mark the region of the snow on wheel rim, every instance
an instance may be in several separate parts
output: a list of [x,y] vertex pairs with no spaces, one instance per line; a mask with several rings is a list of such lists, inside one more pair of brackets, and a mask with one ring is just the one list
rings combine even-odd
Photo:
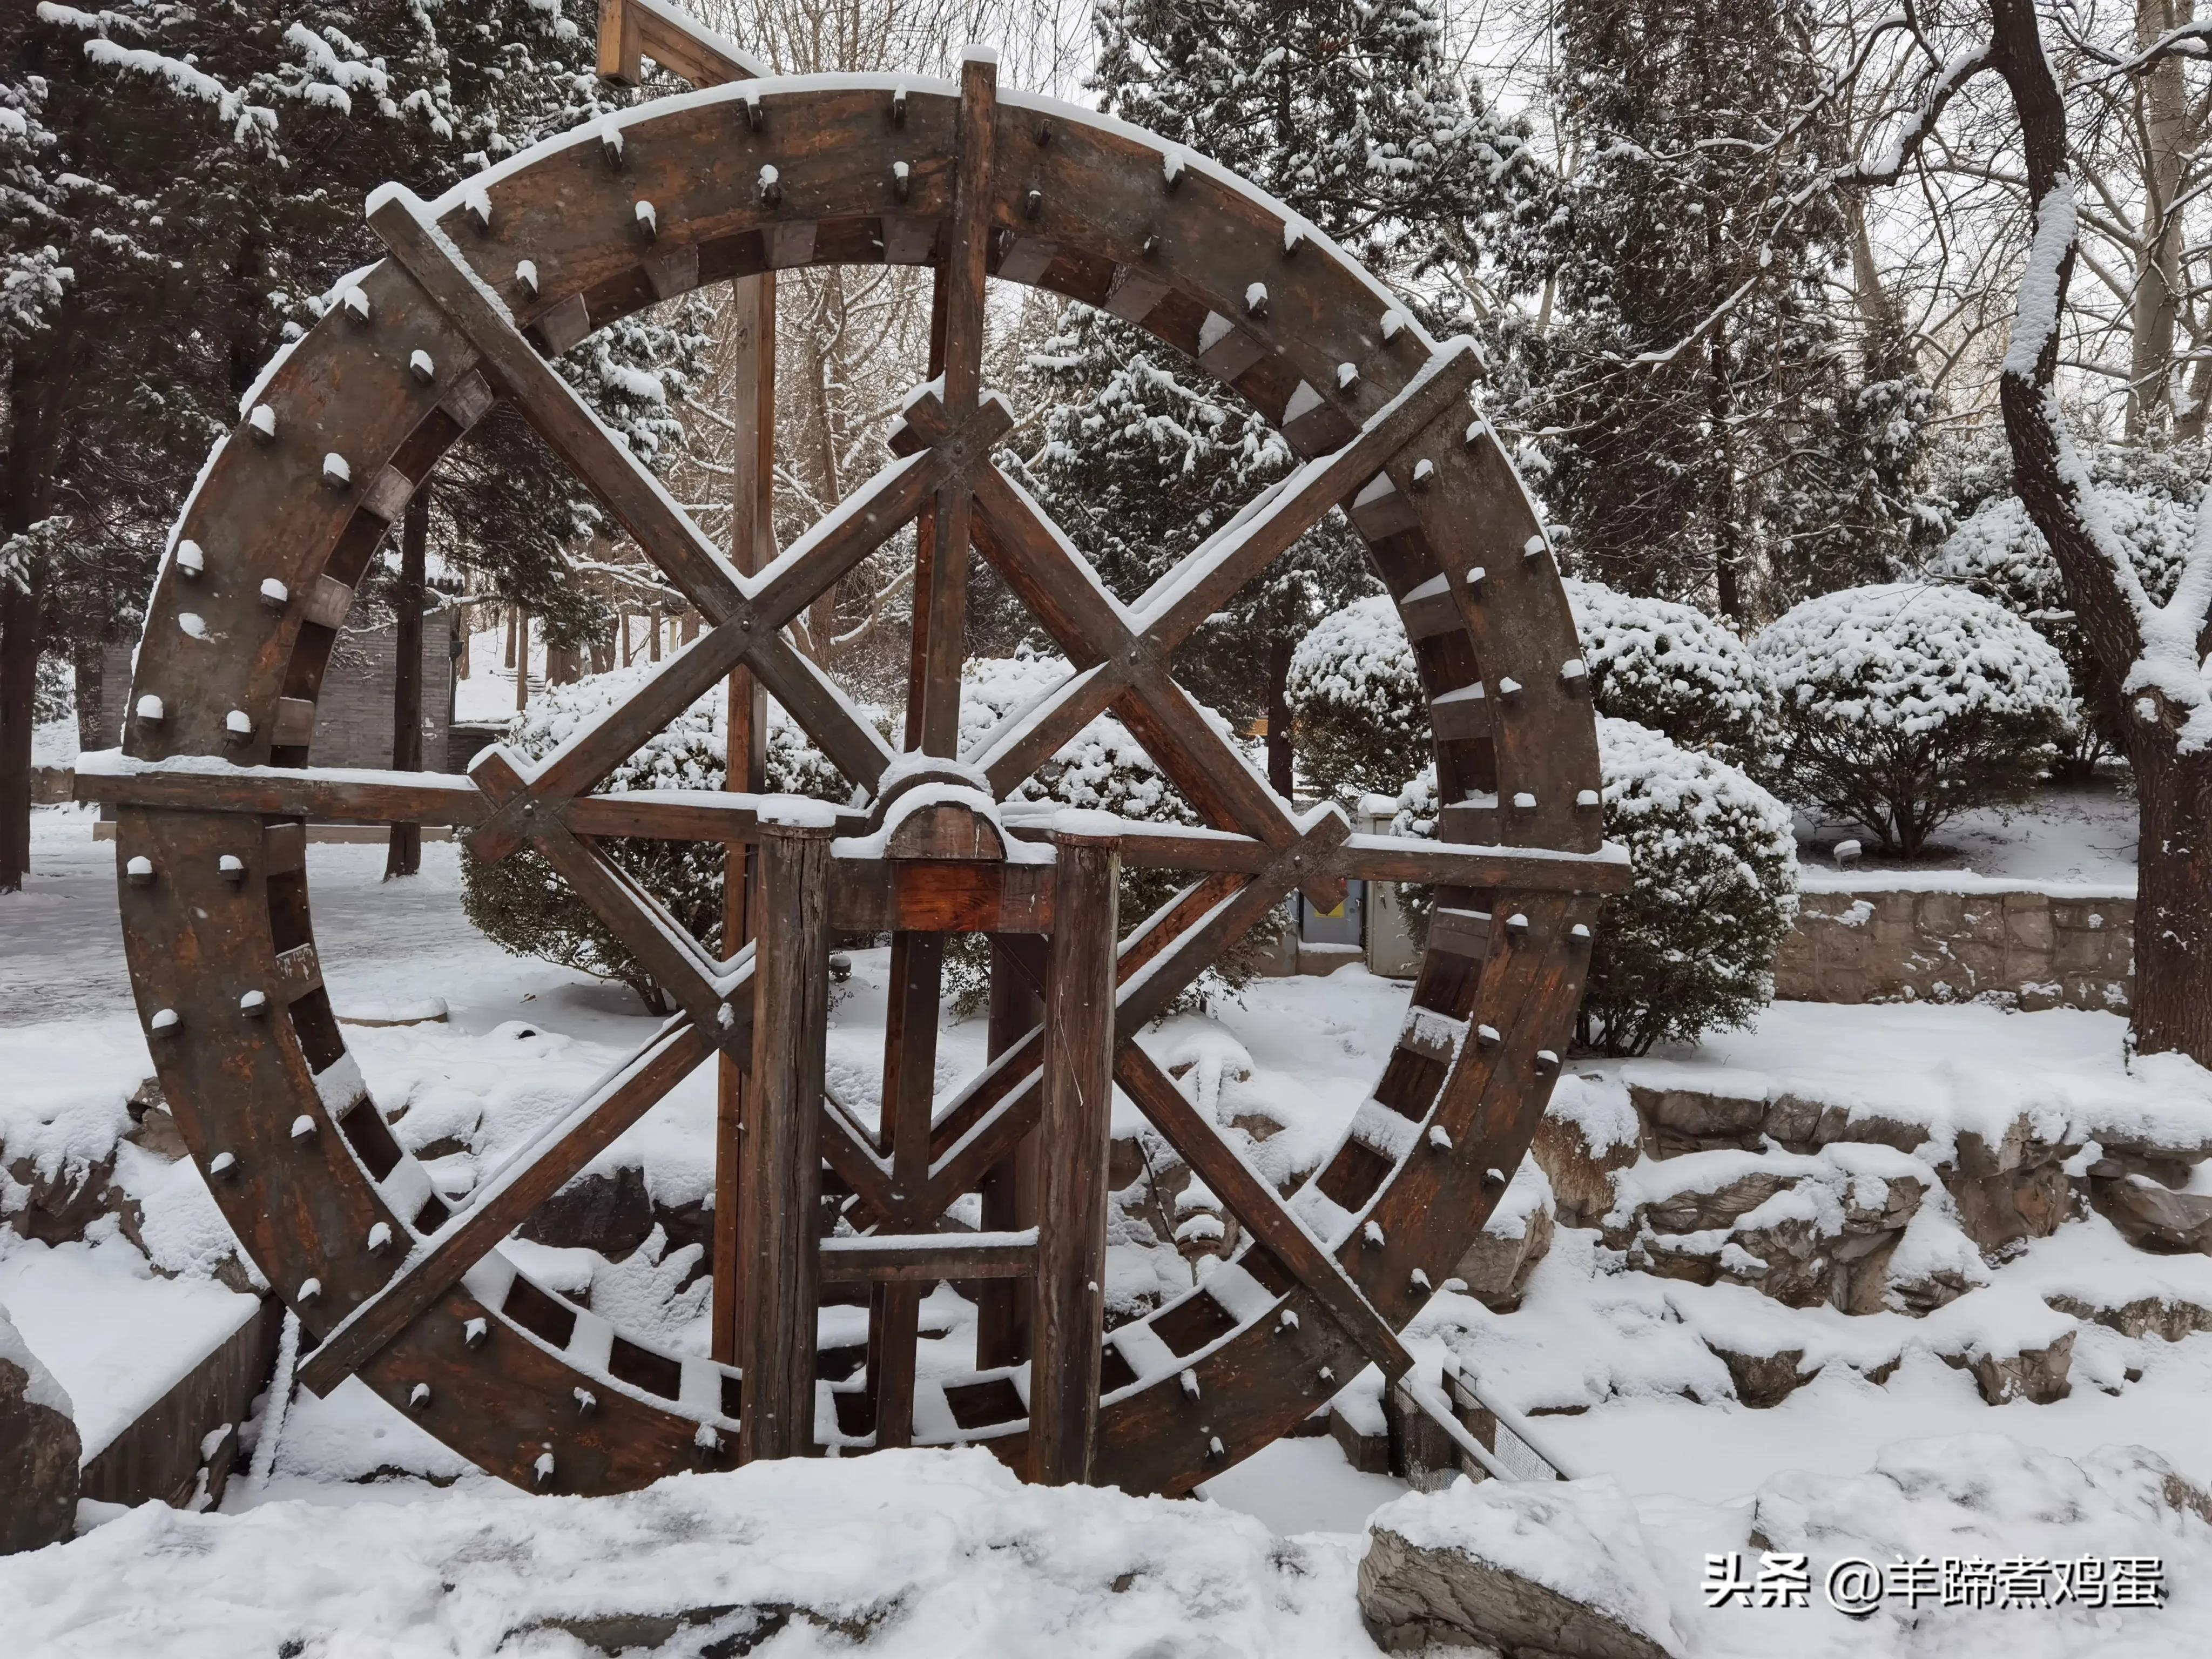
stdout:
[[[1412,640],[1435,732],[1443,841],[1501,849],[1448,867],[1506,871],[1514,885],[1443,886],[1404,1033],[1340,1149],[1289,1200],[1382,1328],[1401,1328],[1469,1244],[1525,1152],[1571,1032],[1601,894],[1626,882],[1620,860],[1601,853],[1595,729],[1571,619],[1542,527],[1494,434],[1468,408],[1472,344],[1438,345],[1365,273],[1312,231],[1286,244],[1282,208],[1203,159],[1092,112],[1008,93],[998,102],[989,209],[992,272],[1109,309],[1194,357],[1273,419],[1310,467],[1372,466],[1340,495]],[[119,858],[150,860],[154,878],[118,886],[135,991],[167,1098],[230,1225],[310,1333],[325,1343],[438,1242],[451,1214],[371,1103],[323,991],[308,908],[301,817],[362,810],[344,775],[306,773],[322,672],[354,584],[410,489],[527,367],[489,356],[396,258],[348,278],[369,309],[338,306],[269,368],[246,402],[275,424],[221,442],[185,512],[149,610],[122,755],[87,780],[118,803]],[[556,350],[669,294],[777,265],[929,261],[941,245],[956,173],[956,89],[909,76],[766,79],[653,102],[623,117],[619,172],[592,124],[518,155],[433,204],[425,234],[540,350]],[[528,1490],[615,1491],[734,1459],[739,1380],[731,1368],[636,1342],[525,1275],[495,1244],[359,1366],[368,1385],[472,1461]],[[1265,1250],[1249,1247],[1181,1298],[1108,1334],[1095,1477],[1133,1490],[1182,1492],[1290,1429],[1365,1365],[1375,1342]],[[978,1441],[1016,1459],[1026,1431],[1018,1367],[929,1389],[916,1403],[916,1442]],[[493,808],[470,787],[428,775],[406,785],[424,821],[475,824]],[[637,202],[654,204],[653,240],[637,235]],[[632,1069],[682,1059],[666,1042]]]

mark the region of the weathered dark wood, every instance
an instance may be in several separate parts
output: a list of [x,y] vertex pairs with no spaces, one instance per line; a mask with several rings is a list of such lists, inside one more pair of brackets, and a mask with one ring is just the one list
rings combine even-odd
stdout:
[[872,1235],[827,1239],[822,1243],[822,1278],[825,1283],[895,1282],[925,1285],[944,1280],[985,1279],[1013,1280],[1034,1274],[1038,1242],[1034,1231],[1011,1231],[974,1234],[908,1236],[886,1238]]
[[1042,1484],[1085,1483],[1091,1480],[1101,1371],[1108,1195],[1106,1174],[1112,1104],[1118,866],[1113,839],[1066,836],[1057,840],[1060,922],[1052,938],[1046,991],[1040,1144],[1049,1151],[1040,1170],[1039,1240],[1033,1309],[1028,1479]]
[[441,1228],[428,1249],[327,1335],[298,1371],[300,1383],[319,1395],[325,1395],[393,1340],[488,1253],[709,1056],[714,1045],[696,1024],[680,1018],[663,1029],[630,1062],[513,1158],[474,1194],[469,1206]]
[[327,821],[370,823],[406,822],[465,827],[480,821],[491,810],[476,785],[465,778],[395,772],[322,774],[272,768],[180,768],[118,757],[108,769],[76,770],[74,797],[80,802],[200,812],[279,815],[301,814]]
[[[1319,1177],[1327,1197],[1378,1225],[1338,1255],[1380,1319],[1395,1328],[1441,1278],[1495,1200],[1486,1172],[1516,1162],[1565,1042],[1588,946],[1565,930],[1623,871],[1594,854],[1601,823],[1588,697],[1562,686],[1574,634],[1546,544],[1494,437],[1450,399],[1340,491],[1390,592],[1412,599],[1439,580],[1460,619],[1423,599],[1415,658],[1431,692],[1518,682],[1518,695],[1488,696],[1489,726],[1455,703],[1435,720],[1446,833],[1519,843],[1464,850],[1182,835],[1174,848],[1209,875],[1122,945],[1121,1015],[1134,1018],[1317,868],[1437,879],[1531,921],[1477,957],[1432,950],[1415,988],[1420,1006],[1503,1034],[1436,1058],[1396,1050],[1375,1097],[1423,1128],[1420,1149],[1393,1161],[1357,1134]],[[325,998],[275,965],[312,942],[304,881],[276,857],[257,805],[226,811],[236,779],[188,780],[173,805],[123,808],[120,844],[155,860],[157,879],[121,893],[140,1012],[179,1011],[152,1040],[156,1066],[197,1157],[227,1156],[215,1201],[312,1330],[322,1334],[384,1286],[401,1257],[368,1242],[379,1228],[403,1239],[420,1186],[371,1108],[325,1109],[343,1044]],[[515,386],[396,260],[360,273],[372,323],[335,316],[311,330],[259,392],[278,420],[275,442],[230,444],[196,493],[179,533],[209,551],[203,580],[168,568],[153,595],[133,692],[162,696],[167,720],[131,719],[124,739],[134,758],[190,757],[217,769],[265,759],[279,733],[307,734],[337,621],[383,528],[365,490],[333,493],[320,483],[321,455],[342,451],[358,477],[425,479],[453,439]],[[543,340],[573,339],[682,288],[793,262],[889,257],[890,162],[909,161],[912,188],[896,204],[901,258],[940,260],[950,249],[960,156],[957,99],[912,88],[897,124],[888,81],[709,94],[625,114],[619,167],[595,143],[559,140],[487,183],[488,214],[452,202],[444,243]],[[998,269],[1127,316],[1222,375],[1273,419],[1303,450],[1364,431],[1437,355],[1431,341],[1333,251],[1316,244],[1286,262],[1279,209],[1206,169],[1164,191],[1156,143],[1006,94],[992,143],[1023,162],[989,184],[987,228],[1016,234]],[[573,1309],[489,1257],[378,1352],[359,1374],[394,1405],[428,1388],[423,1425],[502,1477],[550,1491],[617,1491],[720,1457],[705,1363],[621,1346],[623,1384],[580,1415],[574,1389],[598,1376]],[[1197,1290],[1146,1322],[1193,1350],[1192,1379],[1119,1389],[1099,1419],[1097,1475],[1138,1490],[1182,1492],[1300,1419],[1368,1357],[1279,1261],[1257,1247],[1236,1262],[1302,1319],[1283,1332],[1244,1319],[1255,1299]],[[1022,1036],[945,1114],[922,1208],[941,1207],[1000,1164],[1037,1118],[1036,1039]],[[815,668],[780,642],[739,655],[851,775],[872,786],[890,751]],[[1171,626],[1263,560],[1252,528],[1314,477],[1260,501],[1180,576],[1115,619],[1115,636]],[[729,842],[747,834],[741,805],[580,798],[553,817],[579,848],[617,827]],[[914,1193],[842,1113],[828,1114],[823,1155],[856,1194],[844,1212],[861,1224],[913,1231]],[[1046,724],[1137,697],[1121,659],[1102,659],[1046,711]],[[404,817],[477,823],[483,802],[419,779]],[[971,1388],[957,1418],[1019,1467],[1027,1437],[1003,1400],[980,1423]],[[579,866],[633,931],[665,925],[617,872]],[[273,792],[297,799],[357,791],[363,780],[295,778]],[[660,236],[642,250],[629,228],[635,199],[660,207]],[[1000,732],[994,767],[1020,744],[1048,759],[1048,729]],[[273,994],[264,1017],[240,1018],[240,986]],[[281,614],[256,597],[264,576],[296,596]],[[794,562],[776,576],[795,594],[824,571]],[[781,169],[781,205],[759,200],[759,167]],[[1248,314],[1241,298],[1255,278],[1270,288],[1265,315]],[[665,939],[683,972],[707,970],[681,940]],[[227,852],[248,864],[242,883],[213,872]],[[253,728],[244,744],[223,738],[229,709]],[[301,1114],[323,1127],[297,1144],[286,1129]],[[532,260],[541,293],[523,294],[518,259]],[[1507,802],[1480,821],[1464,802]]]
[[[950,248],[936,277],[939,368],[943,376],[944,413],[950,422],[961,423],[975,410],[980,393],[994,158],[996,59],[969,56],[962,65]],[[961,669],[964,656],[970,501],[964,478],[952,477],[941,483],[924,525],[915,580],[914,670],[909,687],[907,748],[951,757],[957,747]]]
[[[890,1157],[895,1218],[908,1231],[926,1231],[935,1218],[928,1201],[930,1125],[934,1105],[936,1053],[944,941],[935,932],[902,931],[892,933],[881,1109],[882,1146]],[[867,1388],[878,1448],[911,1444],[914,1383],[921,1287],[908,1282],[878,1284],[872,1294]]]
[[1119,1044],[1114,1060],[1114,1079],[1259,1243],[1316,1297],[1390,1382],[1411,1367],[1411,1358],[1395,1334],[1339,1264],[1288,1210],[1268,1183],[1255,1172],[1133,1040]]
[[641,58],[649,58],[672,74],[700,88],[756,78],[769,73],[767,67],[732,42],[707,30],[689,15],[662,5],[659,0],[600,0],[599,33],[599,74],[604,81],[632,87],[641,83]]
[[738,1460],[801,1455],[813,1448],[813,1369],[820,1262],[822,1134],[828,1001],[828,832],[777,825],[760,842],[762,902],[756,939],[752,1087],[742,1147],[739,1268],[744,1288],[737,1349],[744,1379]]
[[[987,1043],[988,1058],[996,1061],[1043,1020],[1042,989],[1048,976],[1048,951],[1044,939],[1018,933],[1000,933],[990,935],[991,962]],[[1040,1147],[1035,1132],[1023,1138],[1012,1154],[983,1176],[981,1185],[981,1225],[987,1230],[1017,1231],[1037,1225]],[[1018,1284],[994,1282],[978,1287],[977,1364],[986,1370],[1015,1365],[1027,1354],[1031,1298],[1028,1287]]]
[[[774,558],[775,338],[775,276],[767,273],[733,282],[725,319],[732,336],[729,399],[738,436],[732,447],[732,557],[742,575],[754,576]],[[741,1058],[725,1048],[718,1062],[716,1116],[716,1205],[713,1241],[709,1352],[720,1362],[735,1363],[739,1285],[737,1219],[742,1200],[739,1174],[746,1068]],[[766,695],[750,670],[742,666],[732,671],[726,684],[726,790],[757,795],[767,788],[766,754],[768,713]],[[738,837],[725,851],[722,953],[732,958],[751,936],[748,845]]]
[[832,923],[839,933],[870,933],[888,932],[1041,933],[1049,931],[1054,913],[1052,866],[958,861],[841,861],[833,879]]

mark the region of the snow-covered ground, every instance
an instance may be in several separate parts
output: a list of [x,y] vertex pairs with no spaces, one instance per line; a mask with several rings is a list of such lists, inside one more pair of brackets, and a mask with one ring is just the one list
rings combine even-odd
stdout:
[[[1939,871],[1966,871],[1978,876],[2028,884],[2070,883],[2133,890],[2138,836],[2137,803],[2133,795],[2102,781],[2087,787],[2048,787],[2018,805],[1978,808],[1961,813],[1937,830],[1929,857],[1907,866],[1881,857],[1863,830],[1830,823],[1814,825],[1800,815],[1802,853],[1808,876],[1821,885],[1888,885],[1900,871],[1923,877]],[[1867,850],[1860,860],[1838,873],[1827,852],[1842,839],[1858,839]]]
[[[1859,1481],[1901,1441],[1990,1432],[2074,1459],[2121,1444],[2146,1445],[2189,1480],[2212,1486],[2212,1332],[2172,1342],[2081,1324],[2068,1399],[1991,1407],[1939,1351],[1968,1319],[2002,1334],[2056,1318],[2045,1298],[2063,1292],[2106,1305],[2153,1294],[2212,1305],[2212,1258],[2145,1255],[2093,1214],[1981,1273],[1972,1292],[1927,1318],[1786,1307],[1738,1284],[1697,1285],[1626,1271],[1593,1230],[1565,1228],[1510,1314],[1446,1291],[1408,1334],[1428,1364],[1449,1352],[1504,1403],[1534,1412],[1575,1470],[1612,1480],[1635,1501],[1667,1569],[1687,1654],[1925,1651],[1925,1641],[1882,1622],[1746,1643],[1697,1613],[1692,1548],[1743,1548],[1750,1495],[1782,1481]],[[301,1600],[318,1584],[334,1629],[417,1618],[427,1652],[458,1651],[511,1610],[498,1596],[561,1583],[568,1501],[523,1498],[476,1472],[356,1383],[293,1406],[268,1478],[234,1480],[222,1517],[131,1516],[60,1553],[68,1567],[0,1566],[0,1593],[45,1595],[53,1654],[120,1648],[86,1587],[126,1559],[147,1563],[131,1602],[176,1598],[156,1644],[173,1652],[259,1650],[249,1632],[313,1628]],[[882,1523],[942,1497],[957,1510],[934,1554],[901,1542],[916,1638],[957,1617],[1012,1632],[1051,1619],[1072,1645],[965,1643],[962,1651],[1360,1653],[1364,1638],[1342,1622],[1360,1527],[1401,1485],[1351,1469],[1329,1438],[1285,1440],[1208,1484],[1218,1523],[1157,1533],[1153,1560],[1185,1551],[1199,1629],[1152,1648],[1137,1602],[1101,1624],[1094,1582],[1123,1524],[1101,1510],[1093,1545],[1065,1537],[983,1466],[877,1480],[824,1467],[741,1475],[732,1494],[654,1499],[707,1507],[733,1541],[762,1503],[817,1518],[854,1478]],[[460,917],[457,848],[430,845],[420,878],[383,884],[381,847],[315,844],[308,854],[317,935],[337,1010],[437,996],[447,1023],[347,1032],[374,1092],[410,1147],[447,1141],[435,1176],[459,1194],[653,1027],[631,993],[499,951]],[[1777,1006],[1751,1030],[1644,1062],[1576,1066],[1562,1092],[1625,1110],[1625,1081],[1773,1096],[1792,1092],[1931,1125],[1936,1140],[2027,1115],[2051,1133],[2183,1126],[2212,1117],[2212,1085],[2173,1060],[2123,1067],[2123,1022],[2106,1015],[1963,1007]],[[115,915],[112,848],[92,841],[88,814],[40,811],[32,886],[0,915],[0,1139],[59,1158],[118,1133],[123,1100],[150,1068],[131,1002]],[[124,1238],[51,1248],[0,1231],[0,1296],[88,1419],[112,1432],[150,1386],[124,1332],[150,1352],[167,1320],[197,1333],[249,1304],[205,1278],[207,1200],[189,1163],[159,1171],[124,1158],[166,1279]],[[1257,1149],[1269,1166],[1309,1168],[1330,1150],[1395,1041],[1406,988],[1350,969],[1326,980],[1260,981],[1212,1016],[1180,1015],[1145,1039],[1164,1062],[1182,1065],[1217,1121],[1260,1115],[1285,1127]],[[586,1274],[594,1299],[679,1344],[702,1340],[696,1247],[659,1241],[621,1263],[541,1249],[541,1269]],[[638,1125],[601,1162],[640,1164],[661,1205],[696,1202],[711,1182],[711,1077],[702,1070]],[[883,956],[862,951],[832,1013],[831,1085],[856,1105],[872,1097],[881,1066]],[[1739,1402],[1711,1345],[1803,1348],[1820,1375],[1771,1409]],[[946,1589],[931,1579],[989,1530],[1029,1553],[1032,1577],[993,1607],[988,1574]],[[811,1536],[833,1577],[848,1553],[891,1549],[880,1525],[806,1520],[783,1555],[714,1570],[773,1574]],[[426,1595],[466,1537],[496,1538],[498,1588]],[[958,1364],[970,1339],[966,1305],[944,1291],[932,1299],[924,1364]],[[252,1582],[230,1647],[192,1604],[242,1572]],[[948,1085],[981,1059],[982,1023],[946,1020],[939,1081]],[[1172,1250],[1116,1249],[1117,1289],[1188,1271]],[[2212,1644],[2102,1646],[2087,1625],[2029,1653],[2187,1652]],[[392,1564],[360,1591],[341,1586],[341,1565],[373,1557]],[[817,1652],[833,1638],[793,1631],[764,1651]],[[639,1510],[614,1508],[605,1522],[613,1558]],[[543,1632],[514,1651],[577,1652],[571,1638]],[[246,1566],[279,1555],[297,1574]]]

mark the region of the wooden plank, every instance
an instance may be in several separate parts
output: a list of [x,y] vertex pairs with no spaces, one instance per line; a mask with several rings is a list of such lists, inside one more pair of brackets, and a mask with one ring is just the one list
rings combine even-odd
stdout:
[[[775,557],[774,486],[775,360],[775,279],[771,272],[733,281],[724,314],[732,349],[728,401],[738,429],[731,453],[731,555],[741,574],[753,577]],[[713,1233],[709,1353],[720,1363],[734,1364],[741,1291],[738,1220],[743,1201],[740,1176],[747,1066],[740,1057],[725,1048],[718,1060],[715,1142],[715,1212]],[[749,668],[732,669],[726,685],[726,790],[756,796],[767,789],[766,749],[769,719],[766,694]],[[724,855],[723,956],[732,958],[752,936],[748,836],[727,842]]]
[[896,1236],[866,1235],[824,1239],[821,1245],[822,1279],[830,1283],[894,1282],[920,1284],[977,1279],[1019,1279],[1035,1273],[1038,1235],[1034,1229],[1000,1232]]
[[[576,833],[596,837],[623,836],[749,844],[758,838],[757,798],[746,793],[701,791],[658,791],[632,793],[588,794],[577,797],[560,811],[563,821]],[[839,836],[864,833],[865,815],[841,812],[835,826]]]
[[288,1005],[322,988],[323,982],[317,948],[311,939],[277,953],[276,959],[277,1000]]
[[806,1455],[814,1446],[814,1369],[820,1263],[820,1204],[830,935],[828,922],[829,830],[778,824],[760,842],[761,897],[754,962],[755,1008],[750,1120],[742,1139],[738,1267],[744,1288],[736,1346],[744,1378],[738,1440],[739,1462]]
[[[988,1057],[995,1061],[1043,1022],[1042,989],[1048,975],[1048,949],[1042,939],[1001,933],[990,937],[991,970],[987,1031]],[[988,1230],[1020,1231],[1036,1226],[1040,1169],[1037,1135],[1033,1132],[1023,1139],[1011,1156],[984,1175],[979,1186],[982,1226]],[[1027,1285],[997,1280],[979,1286],[976,1343],[977,1366],[986,1370],[1016,1365],[1028,1352],[1031,1294]]]
[[866,862],[840,860],[832,882],[832,925],[838,933],[864,933],[902,931],[940,933],[1042,933],[1052,926],[1054,890],[1050,866],[937,861],[923,863]]
[[[899,930],[891,935],[881,1111],[882,1137],[891,1160],[891,1180],[897,1224],[907,1231],[924,1231],[936,1218],[926,1200],[929,1182],[929,1139],[935,1092],[935,1069],[944,942],[940,933]],[[909,1283],[879,1284],[872,1295],[867,1385],[878,1449],[911,1444],[920,1289]]]
[[[950,422],[962,422],[978,406],[989,253],[989,206],[994,179],[996,90],[996,58],[971,54],[963,61],[957,124],[954,206],[947,258],[937,276],[938,314],[943,319],[939,366],[944,375],[944,410]],[[927,544],[920,552],[915,586],[913,666],[909,686],[907,747],[950,757],[957,752],[961,672],[966,649],[965,607],[971,503],[965,481],[954,478],[941,485],[924,523]]]
[[324,574],[318,576],[301,600],[301,613],[304,621],[335,630],[342,625],[354,599],[354,588]]
[[1056,838],[1060,922],[1052,937],[1046,997],[1040,1143],[1052,1150],[1040,1170],[1039,1229],[1032,1323],[1028,1480],[1041,1484],[1088,1483],[1091,1474],[1101,1372],[1108,1198],[1107,1168],[1113,1092],[1115,953],[1119,869],[1113,838],[1066,836]]
[[1114,1060],[1114,1079],[1183,1157],[1194,1174],[1229,1207],[1255,1240],[1318,1299],[1391,1382],[1411,1367],[1411,1358],[1395,1333],[1338,1262],[1283,1204],[1273,1188],[1249,1166],[1161,1069],[1133,1040],[1120,1043]]
[[320,1397],[396,1338],[467,1271],[700,1065],[713,1050],[713,1044],[696,1024],[680,1018],[666,1025],[635,1055],[570,1111],[514,1154],[434,1237],[429,1247],[328,1334],[300,1370],[300,1382]]
[[349,770],[331,774],[284,768],[227,768],[218,772],[196,766],[135,763],[119,757],[98,769],[79,769],[75,776],[76,799],[160,809],[266,815],[304,815],[325,821],[471,825],[490,811],[478,788],[466,778],[395,771]]

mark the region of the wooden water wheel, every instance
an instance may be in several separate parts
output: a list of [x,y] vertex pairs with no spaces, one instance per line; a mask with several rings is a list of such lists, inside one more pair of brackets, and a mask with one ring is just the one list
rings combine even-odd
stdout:
[[[353,1374],[486,1470],[542,1491],[617,1492],[669,1473],[835,1446],[981,1443],[1033,1478],[1182,1492],[1291,1428],[1370,1360],[1395,1378],[1409,1363],[1396,1333],[1450,1272],[1524,1155],[1571,1029],[1598,903],[1628,872],[1601,841],[1595,721],[1569,613],[1542,530],[1494,435],[1469,410],[1473,343],[1435,342],[1373,280],[1250,186],[1176,148],[1088,112],[997,91],[992,62],[971,57],[957,87],[913,79],[757,79],[710,45],[675,34],[645,49],[711,87],[549,141],[428,204],[387,188],[368,214],[388,250],[273,371],[196,489],[151,601],[121,757],[79,787],[118,808],[121,906],[136,994],[168,1102],[228,1219],[313,1343],[301,1380],[320,1393]],[[337,632],[374,548],[442,453],[500,398],[512,399],[711,626],[608,717],[533,768],[495,748],[464,777],[314,770],[315,702]],[[307,818],[457,825],[481,858],[534,848],[647,966],[681,1010],[643,1049],[456,1209],[399,1147],[349,1055],[321,981],[303,855]],[[765,570],[742,574],[581,405],[545,361],[616,318],[696,286],[814,263],[933,265],[944,373],[905,412],[889,465]],[[978,380],[989,276],[1101,306],[1186,353],[1273,416],[1305,464],[1135,604],[1121,604],[990,457],[1011,414]],[[1354,876],[1436,884],[1436,916],[1404,1034],[1336,1156],[1287,1200],[1253,1170],[1132,1039],[1221,951],[1299,890],[1332,905]],[[1413,639],[1437,737],[1441,842],[1354,836],[1334,808],[1303,811],[1274,793],[1171,676],[1177,645],[1335,504],[1347,509]],[[735,1364],[656,1350],[532,1279],[501,1242],[656,1100],[719,1050],[750,1068],[740,1196],[719,1258],[742,1262]],[[1117,1085],[1242,1223],[1243,1246],[1185,1296],[1100,1338],[1108,1104]],[[752,672],[873,804],[845,814],[744,793],[589,793],[647,736],[738,668]],[[781,630],[826,586],[915,518],[921,525],[908,755],[897,755]],[[993,562],[1074,663],[1065,685],[955,756],[969,546]],[[1089,720],[1112,710],[1213,828],[1029,818],[1000,804]],[[605,836],[756,844],[757,945],[717,962],[594,847]],[[894,987],[880,1130],[823,1100],[826,952],[836,930],[891,933]],[[944,937],[988,932],[1042,1011],[947,1102],[932,1102],[935,1012]],[[1028,1343],[964,1376],[915,1376],[915,1304],[937,1280],[1033,1289]],[[871,1364],[854,1386],[817,1382],[814,1312],[823,1280],[872,1286]],[[1042,1190],[1035,1228],[940,1232],[949,1206],[979,1188],[1005,1219],[1003,1170],[1033,1131]],[[1116,945],[1116,864],[1189,871],[1193,883]],[[858,1232],[824,1240],[817,1193],[827,1180]],[[632,0],[627,50],[665,19]]]

